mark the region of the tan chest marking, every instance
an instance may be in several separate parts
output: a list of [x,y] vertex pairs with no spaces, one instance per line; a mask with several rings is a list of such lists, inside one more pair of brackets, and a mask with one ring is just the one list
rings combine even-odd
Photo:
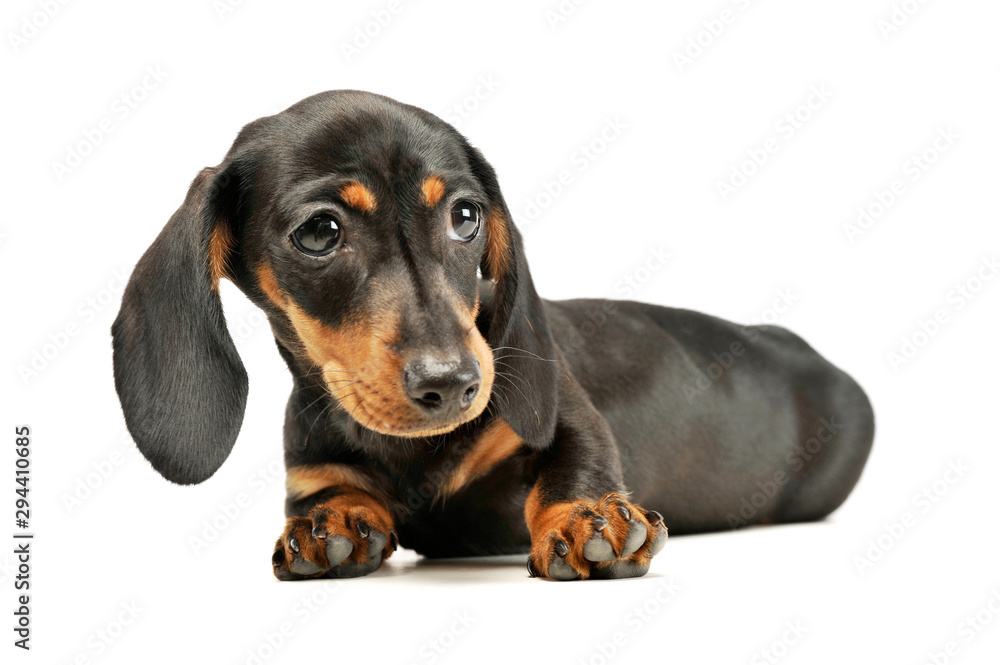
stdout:
[[499,463],[515,454],[523,446],[523,441],[510,427],[506,421],[498,418],[493,421],[473,444],[456,468],[447,476],[437,492],[435,500],[444,499],[454,494],[469,483],[485,475]]

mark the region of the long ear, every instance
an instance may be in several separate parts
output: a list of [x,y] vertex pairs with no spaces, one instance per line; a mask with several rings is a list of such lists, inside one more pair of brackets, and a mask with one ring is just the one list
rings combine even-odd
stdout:
[[487,240],[481,267],[482,275],[493,282],[493,296],[485,319],[489,321],[487,341],[494,350],[495,358],[504,362],[497,369],[497,385],[502,396],[494,402],[500,414],[529,447],[542,448],[549,444],[554,434],[558,404],[558,365],[555,348],[542,302],[535,290],[526,261],[521,235],[515,226],[500,189],[495,172],[478,151],[470,147],[467,153],[474,172],[490,198],[490,209],[486,219]]
[[196,484],[209,478],[228,457],[240,429],[244,415],[248,385],[246,372],[226,326],[218,290],[218,279],[226,274],[234,240],[233,221],[226,216],[226,201],[234,197],[238,186],[230,174],[235,169],[205,168],[192,183],[184,202],[137,264],[125,290],[119,314],[112,327],[115,383],[129,431],[141,452],[166,479],[183,484]]

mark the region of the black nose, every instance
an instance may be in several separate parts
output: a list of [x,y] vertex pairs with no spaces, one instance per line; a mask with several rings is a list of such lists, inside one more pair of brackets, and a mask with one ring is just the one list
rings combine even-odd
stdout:
[[404,386],[411,401],[424,413],[442,419],[451,418],[471,405],[479,390],[481,378],[481,371],[479,363],[473,356],[466,354],[450,357],[442,357],[431,354],[422,354],[408,362],[404,368]]

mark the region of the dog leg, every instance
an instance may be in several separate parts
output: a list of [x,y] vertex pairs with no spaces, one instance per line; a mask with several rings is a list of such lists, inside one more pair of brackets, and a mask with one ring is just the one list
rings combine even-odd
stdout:
[[643,576],[648,570],[652,559],[666,544],[667,529],[660,514],[629,502],[623,483],[618,450],[608,426],[574,378],[563,373],[560,385],[560,417],[553,446],[542,454],[539,477],[526,502],[525,515],[532,541],[527,570],[533,576],[561,580],[622,578]]

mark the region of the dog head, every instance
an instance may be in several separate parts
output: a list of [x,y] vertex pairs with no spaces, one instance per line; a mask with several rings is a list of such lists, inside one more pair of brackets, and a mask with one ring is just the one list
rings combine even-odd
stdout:
[[[228,456],[241,426],[248,387],[247,375],[226,327],[219,295],[219,280],[230,279],[268,315],[280,348],[295,375],[316,381],[356,426],[386,437],[429,437],[445,434],[489,411],[504,418],[527,445],[542,445],[555,428],[556,372],[552,339],[525,263],[520,235],[513,224],[492,168],[452,127],[425,111],[367,92],[337,91],[317,95],[244,127],[221,165],[200,172],[181,206],[134,269],[113,328],[115,382],[129,429],[140,450],[165,477],[179,483],[198,483],[211,476]],[[496,399],[503,378],[512,384]]]

